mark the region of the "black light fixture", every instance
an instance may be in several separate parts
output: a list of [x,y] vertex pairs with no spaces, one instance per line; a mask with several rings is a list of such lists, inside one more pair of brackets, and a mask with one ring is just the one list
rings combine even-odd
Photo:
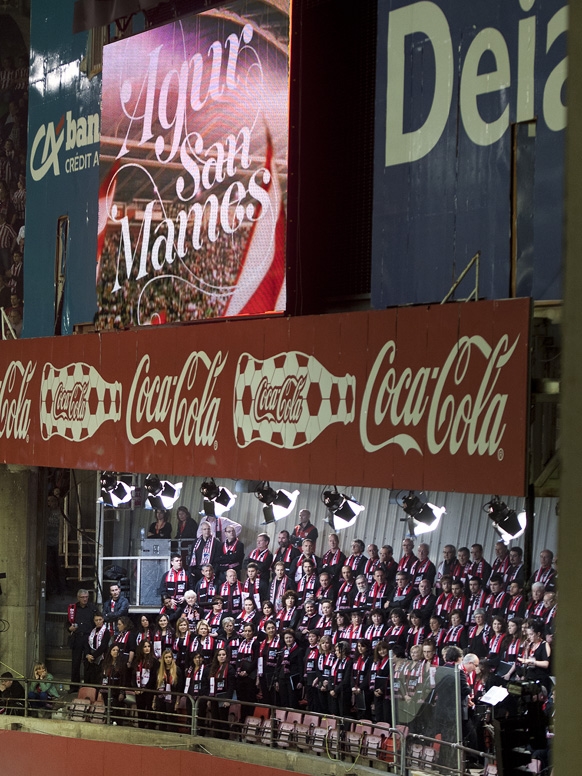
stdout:
[[527,517],[525,511],[519,512],[510,508],[502,501],[498,495],[494,495],[490,501],[483,505],[483,509],[492,521],[495,529],[506,543],[522,535],[525,531],[527,523]]
[[134,488],[118,478],[118,473],[111,471],[103,471],[100,478],[101,495],[97,503],[102,503],[104,506],[117,509],[118,507],[128,505],[131,501]]
[[203,512],[206,516],[214,516],[219,517],[231,509],[235,502],[236,496],[227,488],[218,486],[212,477],[201,484],[200,491],[204,497]]
[[404,511],[409,516],[401,518],[402,521],[406,521],[408,525],[408,533],[412,536],[417,536],[421,534],[434,531],[439,526],[442,515],[446,513],[445,507],[438,507],[427,500],[426,495],[422,492],[417,493],[413,490],[409,490],[406,496],[404,491],[399,491],[396,496],[395,501]]
[[321,499],[328,511],[328,521],[333,529],[336,531],[342,530],[354,524],[358,516],[365,508],[365,507],[352,497],[338,491],[337,486],[334,485],[333,490],[329,489],[323,491],[321,495]]
[[261,481],[256,489],[254,493],[257,499],[264,504],[263,511],[266,524],[270,524],[287,516],[292,512],[295,506],[297,499],[301,492],[298,490],[291,492],[284,489],[274,490],[268,481]]
[[148,494],[146,508],[158,510],[167,510],[171,508],[179,497],[182,486],[181,482],[173,484],[166,480],[161,480],[157,475],[149,474],[144,483],[144,488]]

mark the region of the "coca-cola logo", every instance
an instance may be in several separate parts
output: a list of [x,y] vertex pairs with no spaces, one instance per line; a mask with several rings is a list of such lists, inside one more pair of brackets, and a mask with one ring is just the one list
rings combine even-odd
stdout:
[[[360,435],[362,444],[367,452],[374,452],[392,444],[399,446],[406,454],[411,449],[423,455],[423,446],[433,456],[445,449],[453,456],[463,449],[469,455],[502,455],[501,443],[506,429],[504,414],[508,398],[507,385],[500,378],[503,369],[510,360],[520,340],[520,335],[510,344],[508,335],[504,335],[492,346],[481,336],[462,336],[453,346],[442,367],[434,366],[422,366],[414,372],[408,367],[398,372],[394,365],[397,351],[396,344],[392,339],[382,347],[372,367],[363,396],[360,418]],[[470,380],[477,390],[466,390]],[[414,431],[426,417],[426,425]],[[393,433],[398,427],[404,430]]]
[[13,361],[8,365],[3,379],[0,383],[0,438],[24,440],[28,441],[30,421],[31,400],[26,396],[37,365],[29,361],[26,365],[19,361]]
[[66,389],[62,383],[58,386],[55,396],[55,402],[53,410],[53,415],[55,419],[61,418],[70,421],[84,421],[87,405],[87,397],[89,389],[89,381],[83,382],[76,382],[71,389]]
[[280,386],[271,384],[267,377],[263,377],[257,389],[257,396],[253,406],[255,421],[270,420],[280,423],[297,423],[301,416],[304,398],[304,390],[306,383],[306,377],[287,376]]
[[218,417],[221,399],[214,395],[217,380],[224,368],[228,357],[219,350],[213,359],[203,351],[193,351],[187,358],[179,374],[150,375],[151,360],[149,355],[144,355],[138,365],[129,393],[126,414],[126,432],[130,443],[136,444],[148,438],[166,445],[186,445],[206,446],[215,445],[219,424]]

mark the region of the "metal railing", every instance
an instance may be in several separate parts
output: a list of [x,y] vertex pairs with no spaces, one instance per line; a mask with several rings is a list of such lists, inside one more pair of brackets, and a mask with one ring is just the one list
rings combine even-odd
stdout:
[[29,717],[44,716],[76,722],[119,725],[231,741],[283,750],[374,767],[404,776],[411,769],[433,769],[437,766],[442,773],[458,776],[466,773],[465,757],[477,758],[486,764],[496,758],[494,754],[475,750],[456,743],[408,731],[404,726],[392,727],[388,724],[355,719],[232,699],[203,696],[196,698],[182,693],[99,685],[83,684],[76,698],[55,697],[38,701],[29,697],[29,692],[38,684],[38,680],[23,679],[24,698],[9,700],[4,709],[0,699],[0,713]]

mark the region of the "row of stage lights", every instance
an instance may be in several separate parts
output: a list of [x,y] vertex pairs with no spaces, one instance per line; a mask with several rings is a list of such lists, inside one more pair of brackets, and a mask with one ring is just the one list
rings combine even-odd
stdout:
[[[437,530],[446,507],[438,507],[427,500],[424,493],[411,491],[397,491],[392,500],[407,514],[401,520],[407,523],[409,535],[416,536]],[[343,530],[353,525],[365,507],[353,497],[338,491],[337,486],[326,486],[321,495],[321,500],[327,510],[327,521],[334,531]],[[267,525],[287,517],[295,508],[300,491],[274,490],[268,481],[260,481],[254,491],[254,495],[263,505],[263,514]],[[527,523],[526,513],[510,509],[496,494],[483,507],[503,541],[508,542],[524,534]],[[172,483],[150,473],[143,484],[147,495],[145,508],[170,510],[179,497],[183,483]],[[135,487],[121,480],[115,472],[108,471],[101,474],[101,496],[97,501],[107,507],[115,509],[130,505]],[[220,517],[235,505],[237,496],[224,486],[219,486],[212,477],[203,482],[200,491],[204,498],[202,515]]]

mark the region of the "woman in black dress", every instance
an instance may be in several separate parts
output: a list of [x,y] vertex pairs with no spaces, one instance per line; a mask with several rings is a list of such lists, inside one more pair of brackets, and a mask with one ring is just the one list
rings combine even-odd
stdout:
[[339,641],[335,646],[335,650],[336,660],[332,670],[330,692],[330,710],[333,715],[342,717],[346,717],[350,715],[351,702],[351,690],[352,668],[353,661],[350,657],[350,644],[346,641]]
[[89,633],[87,651],[85,657],[85,684],[99,684],[101,679],[101,667],[109,648],[110,638],[110,631],[104,621],[102,613],[98,612],[93,617],[94,626],[93,630]]
[[373,694],[375,719],[376,722],[391,722],[391,715],[389,689],[389,644],[385,641],[380,641],[375,648],[373,660],[370,671],[370,688]]
[[316,677],[313,683],[313,687],[317,689],[317,712],[325,714],[330,713],[330,700],[329,691],[331,688],[331,677],[336,658],[333,650],[332,637],[328,636],[321,636],[319,643],[320,654],[317,660],[316,667]]
[[172,649],[176,662],[180,669],[185,673],[191,662],[190,655],[193,640],[194,636],[190,630],[188,621],[185,617],[181,617],[176,623],[176,629]]
[[137,647],[132,678],[132,685],[135,689],[136,705],[138,713],[138,727],[152,729],[154,717],[152,709],[159,665],[159,661],[154,657],[152,641],[144,638]]
[[297,641],[295,633],[292,629],[286,629],[283,633],[283,639],[284,645],[279,654],[279,663],[277,671],[277,681],[275,686],[278,691],[281,705],[288,708],[299,708],[299,702],[303,685],[303,651]]
[[183,673],[176,663],[171,649],[165,649],[162,655],[156,679],[157,693],[154,700],[154,708],[158,713],[158,717],[160,724],[160,730],[171,731],[177,730],[175,714],[180,700],[176,694],[183,692],[184,680]]
[[286,629],[295,630],[302,616],[301,612],[298,608],[298,597],[294,590],[289,590],[284,594],[282,599],[283,603],[283,608],[278,612],[277,617],[278,627],[280,634]]
[[230,703],[234,693],[235,685],[235,667],[229,662],[227,650],[220,647],[216,652],[210,670],[210,687],[209,694],[212,699],[211,704],[211,716],[214,729],[218,738],[226,738],[228,729],[228,719]]
[[156,510],[155,514],[156,520],[148,527],[147,538],[167,539],[171,538],[172,529],[168,514],[165,510]]
[[155,628],[154,626],[155,622],[155,615],[145,614],[141,614],[140,621],[136,635],[136,648],[145,638],[153,643],[153,636]]
[[170,624],[168,616],[164,613],[159,615],[157,619],[157,626],[153,635],[153,641],[154,653],[157,659],[160,661],[163,653],[166,649],[171,649],[173,645],[174,635],[174,631]]
[[127,616],[121,616],[117,622],[117,632],[113,642],[119,645],[124,665],[124,673],[122,677],[122,682],[123,686],[129,686],[133,661],[135,656],[136,644],[133,628],[134,628],[132,620]]
[[370,689],[369,682],[369,674],[372,662],[372,649],[371,642],[366,638],[358,640],[357,647],[357,655],[352,667],[352,677],[351,681],[354,712],[357,719],[370,719],[373,694]]
[[544,631],[544,622],[537,620],[530,620],[527,624],[527,634],[528,640],[526,644],[523,657],[518,659],[524,669],[524,678],[529,681],[536,681],[541,683],[548,691],[551,689],[550,666],[551,649],[549,644],[543,639]]
[[256,701],[257,689],[256,684],[258,664],[259,648],[259,642],[255,635],[255,631],[254,626],[250,623],[246,623],[243,628],[242,633],[243,637],[239,645],[236,664],[236,687],[237,699],[242,703],[254,704]]
[[[184,692],[186,697],[186,703],[185,708],[190,719],[192,712],[192,705],[199,697],[209,696],[210,690],[210,666],[205,663],[203,654],[196,650],[191,657],[191,663],[185,674]],[[200,734],[204,735],[204,730],[206,722],[207,701],[199,701],[197,708],[198,727]]]
[[469,628],[468,639],[467,652],[475,654],[481,659],[486,657],[488,653],[488,639],[490,629],[486,622],[486,613],[484,609],[479,608],[474,611],[475,624]]
[[260,644],[259,649],[257,678],[258,686],[261,696],[263,702],[269,705],[276,705],[277,698],[275,685],[279,659],[279,654],[281,647],[281,639],[277,633],[277,628],[274,620],[270,620],[264,625],[266,637]]
[[106,705],[110,704],[111,721],[115,721],[118,724],[123,724],[121,713],[124,707],[125,693],[122,685],[125,668],[121,651],[120,646],[114,643],[109,649],[109,651],[102,664],[101,677],[101,683],[102,685],[101,694]]

